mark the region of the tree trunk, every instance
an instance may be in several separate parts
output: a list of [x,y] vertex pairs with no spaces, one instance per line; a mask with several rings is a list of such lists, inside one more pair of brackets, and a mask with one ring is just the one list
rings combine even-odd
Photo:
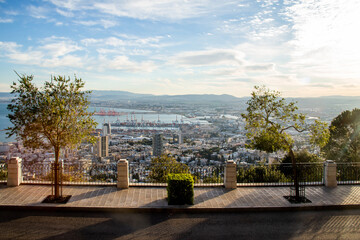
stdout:
[[293,170],[294,181],[295,193],[296,200],[298,200],[300,199],[299,188],[298,173],[297,169],[295,156],[293,151],[290,147],[289,154],[291,158]]
[[59,169],[60,171],[59,162],[59,155],[60,149],[56,147],[55,148],[55,154],[54,171],[54,196],[55,198],[59,198],[60,196],[60,174]]

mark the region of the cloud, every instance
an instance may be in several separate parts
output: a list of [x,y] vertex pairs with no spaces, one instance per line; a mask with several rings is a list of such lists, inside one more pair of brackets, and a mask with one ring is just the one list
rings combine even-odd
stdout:
[[53,36],[48,38],[43,39],[37,47],[28,47],[27,49],[23,49],[24,47],[14,42],[0,42],[0,54],[3,58],[7,58],[11,62],[15,62],[19,64],[32,65],[48,68],[65,67],[80,68],[104,70],[119,70],[133,72],[151,72],[155,70],[156,66],[154,62],[149,60],[131,60],[127,55],[119,55],[119,52],[114,52],[106,54],[100,54],[95,57],[88,57],[84,50],[88,50],[87,45],[98,44],[104,44],[105,41],[110,46],[117,48],[124,43],[113,38],[103,39],[85,39],[80,42],[85,45],[84,46],[80,46],[75,42],[67,38]]
[[58,8],[56,8],[56,12],[63,16],[68,17],[74,17],[74,14],[71,12],[62,10]]
[[134,0],[130,1],[124,0],[105,0],[100,2],[93,0],[79,0],[75,1],[69,0],[51,0],[49,1],[59,8],[67,9],[69,11],[79,11],[90,10],[108,14],[119,17],[126,17],[138,19],[165,20],[178,20],[190,18],[195,18],[208,15],[212,13],[220,14],[221,11],[226,11],[231,12],[234,5],[235,7],[238,1],[223,2],[219,1],[201,0],[184,1],[182,0],[154,0],[150,1],[146,0]]
[[14,16],[19,15],[19,12],[11,10],[7,10],[3,12],[7,15]]
[[206,66],[226,64],[231,65],[240,65],[243,63],[242,59],[244,58],[244,54],[242,52],[230,49],[213,49],[215,50],[194,51],[181,53],[174,57],[172,59],[173,64],[185,66]]
[[41,50],[51,56],[56,57],[63,56],[76,51],[82,50],[82,48],[78,46],[75,42],[71,40],[66,38],[51,37],[43,40],[42,43],[45,45],[39,46],[39,50]]
[[18,64],[35,65],[43,67],[56,67],[67,66],[71,67],[82,66],[84,60],[79,57],[69,54],[81,50],[76,44],[69,40],[62,38],[51,37],[43,40],[41,45],[35,48],[31,47],[27,48],[26,50],[22,50],[23,46],[13,42],[0,42],[0,50],[4,56],[6,56],[10,61],[18,63]]
[[133,72],[151,72],[156,68],[155,64],[151,61],[147,61],[139,62],[130,61],[128,57],[126,56],[118,56],[113,59],[109,60],[107,59],[103,59],[103,62],[107,64],[103,65],[105,68],[110,69],[121,70],[125,70]]
[[99,25],[104,27],[105,29],[113,27],[119,24],[116,21],[103,19],[100,19],[95,21],[93,20],[79,20],[73,21],[77,24],[83,25],[86,26],[94,26]]
[[311,84],[307,85],[310,87],[319,88],[333,88],[335,87],[331,84],[322,84],[318,83],[316,84]]
[[11,52],[15,51],[18,47],[21,47],[21,45],[16,44],[18,43],[12,42],[4,42],[0,41],[0,51],[5,52]]
[[105,46],[103,45],[113,47],[124,46],[128,46],[149,47],[156,47],[159,45],[156,45],[162,37],[156,37],[140,38],[133,36],[131,37],[125,37],[128,39],[123,39],[115,37],[101,38],[96,39],[94,38],[88,38],[81,40],[82,43],[88,46],[100,46],[104,47]]
[[298,1],[286,7],[284,13],[285,18],[292,24],[292,33],[294,37],[289,43],[293,50],[289,53],[292,59],[289,67],[293,69],[302,69],[303,74],[322,76],[323,78],[336,76],[340,79],[346,77],[360,78],[360,68],[355,66],[360,66],[360,44],[360,35],[356,29],[360,29],[360,15],[357,13],[360,8],[360,2],[356,0],[341,1],[325,0],[313,0],[311,1]]
[[245,69],[249,71],[267,71],[274,70],[274,66],[276,66],[272,63],[268,64],[261,64],[246,66]]
[[218,68],[214,69],[211,69],[203,72],[206,74],[213,76],[223,76],[221,77],[228,76],[232,76],[237,74],[242,71],[237,68]]
[[28,11],[30,16],[38,19],[45,19],[47,17],[47,13],[50,11],[44,7],[40,6],[36,6],[30,5],[30,7],[29,5],[27,9]]
[[0,23],[12,23],[13,21],[13,19],[5,18],[0,18]]

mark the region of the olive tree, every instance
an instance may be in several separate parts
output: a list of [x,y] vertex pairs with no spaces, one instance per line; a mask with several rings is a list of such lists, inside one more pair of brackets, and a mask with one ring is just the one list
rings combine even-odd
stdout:
[[39,88],[33,83],[33,76],[21,75],[17,74],[19,78],[18,82],[14,82],[11,86],[12,92],[15,96],[7,108],[11,112],[8,117],[13,126],[8,128],[8,136],[16,135],[18,140],[22,140],[24,146],[34,149],[38,148],[49,149],[53,149],[55,154],[54,171],[54,178],[55,198],[61,197],[59,190],[60,177],[59,174],[59,160],[61,149],[68,147],[72,148],[86,140],[95,141],[91,134],[93,133],[96,123],[92,117],[92,113],[88,111],[89,102],[88,97],[90,92],[81,90],[84,86],[84,82],[75,76],[74,80],[60,76],[51,77],[51,81],[46,81],[43,87]]
[[299,185],[296,167],[296,160],[293,148],[294,140],[289,131],[295,131],[299,133],[307,133],[311,144],[322,146],[326,144],[329,136],[329,131],[326,123],[316,120],[311,124],[306,123],[306,115],[297,112],[298,108],[295,102],[288,102],[282,97],[280,92],[267,89],[265,86],[255,86],[255,90],[251,93],[251,97],[247,102],[247,113],[242,114],[242,116],[246,121],[247,136],[251,141],[248,147],[268,152],[269,153],[281,150],[286,151],[290,156],[292,164],[294,179],[294,184],[296,192],[296,199],[299,200]]

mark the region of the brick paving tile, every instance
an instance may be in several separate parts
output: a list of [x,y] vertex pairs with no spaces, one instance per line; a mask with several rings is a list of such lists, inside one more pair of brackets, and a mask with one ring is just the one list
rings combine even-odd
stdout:
[[[131,208],[167,207],[167,192],[165,187],[132,187],[128,189],[118,189],[114,186],[64,186],[63,193],[73,195],[67,205],[61,205],[61,207],[108,207]],[[284,187],[239,187],[233,190],[228,190],[221,187],[196,187],[194,190],[194,205],[190,208],[224,208],[259,207],[295,207],[300,205],[291,204],[282,196],[289,195],[289,186]],[[360,185],[343,185],[336,188],[328,188],[321,186],[306,186],[306,197],[312,201],[312,203],[303,204],[300,206],[314,206],[360,204]],[[8,187],[4,184],[0,184],[0,205],[4,206],[8,205],[31,206],[56,206],[54,205],[40,203],[46,196],[51,194],[51,187],[44,185],[22,185],[18,187]]]

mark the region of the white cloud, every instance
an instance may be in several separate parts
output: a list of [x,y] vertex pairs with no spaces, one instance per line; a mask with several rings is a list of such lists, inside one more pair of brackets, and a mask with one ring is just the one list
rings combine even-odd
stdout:
[[62,10],[58,8],[56,8],[56,12],[57,12],[61,15],[67,17],[74,17],[74,14],[71,12]]
[[231,65],[241,65],[244,57],[243,53],[239,51],[231,49],[216,49],[212,50],[196,51],[185,52],[178,54],[170,60],[176,65],[189,66],[203,66],[220,65],[224,64]]
[[239,74],[243,74],[243,71],[238,68],[214,68],[216,69],[212,69],[205,71],[204,72],[204,73],[212,76],[223,76],[221,77],[229,76],[233,76]]
[[18,64],[35,65],[43,67],[56,67],[67,66],[71,67],[82,66],[84,60],[79,57],[69,54],[82,49],[71,41],[61,38],[52,37],[43,40],[41,45],[35,48],[29,47],[25,50],[22,50],[23,46],[13,42],[0,42],[0,50],[3,56],[6,56],[10,61],[18,63]]
[[[76,68],[97,69],[101,71],[105,70],[119,70],[131,72],[151,72],[155,70],[156,66],[154,62],[149,60],[131,60],[127,55],[121,55],[117,52],[109,54],[100,54],[96,57],[89,57],[83,52],[84,48],[76,43],[66,38],[52,36],[41,41],[39,46],[35,47],[29,47],[24,50],[22,45],[12,42],[0,42],[0,53],[3,58],[7,58],[10,62],[14,62],[18,64],[33,65],[48,68],[67,67]],[[123,43],[121,43],[112,38],[106,40],[86,39],[80,42],[85,45],[88,45],[107,42],[108,45],[116,48]]]
[[45,19],[49,10],[44,7],[38,6],[38,7],[31,5],[27,8],[27,9],[29,13],[29,15],[35,18],[41,19]]
[[345,77],[360,78],[360,43],[360,34],[358,30],[360,27],[360,16],[358,12],[360,8],[360,2],[357,0],[339,1],[327,0],[313,0],[311,1],[299,1],[294,4],[287,7],[284,14],[293,25],[293,32],[294,38],[290,43],[294,49],[291,53],[292,61],[289,67],[293,66],[294,71],[302,70],[303,75],[315,76],[324,78],[337,76],[340,80]]
[[82,48],[78,46],[75,42],[66,38],[50,37],[51,38],[47,38],[42,41],[43,45],[38,47],[40,51],[46,52],[47,55],[57,58],[57,57],[66,55],[70,53],[82,50]]
[[132,61],[126,56],[118,56],[113,59],[109,60],[107,59],[103,59],[103,63],[105,63],[104,68],[110,69],[121,70],[125,70],[133,72],[152,72],[156,67],[154,63],[150,61],[136,62]]
[[13,19],[5,18],[0,18],[0,23],[12,23],[13,21]]
[[154,0],[150,1],[146,0],[134,0],[130,1],[122,0],[106,0],[101,2],[93,0],[79,0],[75,1],[69,0],[49,0],[59,8],[66,9],[70,11],[77,11],[92,10],[120,17],[127,17],[139,19],[168,20],[178,20],[203,16],[208,15],[211,13],[220,13],[220,11],[232,11],[232,6],[236,6],[237,1],[224,2],[220,1],[200,0],[185,1],[181,0]]
[[105,29],[113,27],[117,25],[117,22],[112,20],[101,19],[99,20],[95,20],[97,21],[91,20],[78,20],[74,21],[75,23],[86,26],[94,26],[99,25],[104,27]]
[[84,66],[85,63],[83,58],[75,56],[69,55],[65,55],[67,56],[59,57],[55,57],[48,59],[44,59],[42,63],[42,66],[45,67],[76,67],[80,68]]
[[94,38],[90,38],[82,39],[80,42],[87,47],[95,47],[97,52],[105,54],[114,53],[120,53],[132,55],[147,55],[150,53],[149,48],[158,48],[164,46],[159,43],[162,38],[161,36],[141,38],[134,36],[122,36],[122,38],[115,37],[101,38],[96,39]]
[[8,10],[3,12],[7,15],[15,16],[20,14],[16,11],[10,10]]
[[259,64],[246,66],[245,69],[249,71],[267,71],[274,70],[274,64],[272,63],[268,64]]

